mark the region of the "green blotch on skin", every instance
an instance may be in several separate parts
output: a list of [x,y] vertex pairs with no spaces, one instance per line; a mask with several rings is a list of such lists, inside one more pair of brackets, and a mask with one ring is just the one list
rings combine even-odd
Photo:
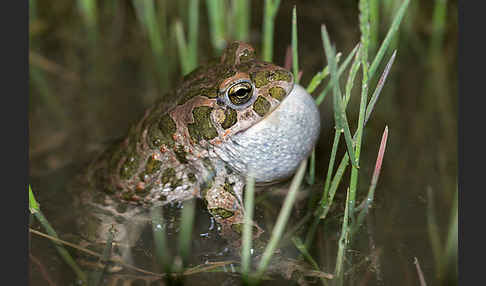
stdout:
[[171,168],[168,168],[164,170],[161,176],[161,181],[164,185],[168,183],[173,181],[176,176],[176,174],[175,169]]
[[159,148],[163,145],[165,145],[169,147],[173,147],[175,143],[172,135],[176,132],[176,125],[173,119],[167,114],[162,116],[158,123],[152,124],[149,129],[147,138],[149,146],[154,149]]
[[213,125],[211,121],[210,114],[212,112],[213,108],[206,106],[196,107],[193,111],[194,123],[190,123],[187,127],[190,135],[193,140],[198,141],[203,140],[201,139],[209,140],[213,139],[218,136],[217,130]]
[[262,96],[258,96],[258,97],[254,103],[253,106],[254,111],[260,116],[262,117],[267,113],[271,106],[271,104]]
[[259,88],[266,85],[271,81],[284,81],[291,82],[292,80],[292,74],[289,72],[285,70],[275,70],[271,71],[267,70],[261,70],[250,75],[252,80],[257,88]]
[[174,188],[175,188],[182,185],[183,181],[183,179],[181,178],[178,179],[174,177],[174,179],[175,180],[171,181],[171,187]]
[[270,95],[274,98],[280,101],[282,101],[285,96],[285,90],[283,88],[279,87],[272,87],[269,91]]
[[178,161],[183,164],[187,163],[189,161],[186,158],[187,153],[182,145],[178,145],[174,150],[175,155]]
[[137,169],[138,165],[139,158],[138,157],[134,155],[129,155],[126,160],[123,164],[120,171],[120,176],[124,179],[128,179],[132,176],[133,176]]
[[231,108],[228,107],[225,111],[225,118],[221,126],[222,126],[223,129],[227,129],[236,124],[237,120],[237,114],[235,110]]
[[289,71],[283,70],[277,70],[270,73],[269,80],[272,81],[284,81],[291,82],[292,80],[292,75]]
[[145,169],[145,172],[148,174],[152,174],[159,170],[162,164],[162,162],[150,156],[147,161]]
[[218,216],[224,219],[231,217],[234,215],[234,212],[227,210],[223,208],[213,208],[209,210],[213,216]]
[[193,183],[196,182],[196,178],[195,174],[191,173],[190,172],[187,176],[189,181]]
[[228,192],[234,196],[236,196],[236,195],[233,188],[234,183],[229,183],[229,182],[226,178],[225,183],[223,186],[223,189],[227,192]]
[[259,88],[268,84],[268,82],[269,82],[267,78],[269,74],[269,71],[267,71],[263,70],[255,73],[252,73],[250,76],[255,85],[256,88]]

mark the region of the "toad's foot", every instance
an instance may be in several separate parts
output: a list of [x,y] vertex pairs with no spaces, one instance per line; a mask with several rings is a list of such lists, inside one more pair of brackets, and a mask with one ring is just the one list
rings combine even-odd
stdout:
[[[244,214],[245,212],[240,197],[237,192],[229,191],[223,186],[217,186],[208,190],[204,197],[207,204],[207,208],[221,228],[220,233],[222,237],[235,246],[241,246],[241,238],[244,222]],[[257,238],[264,232],[256,223],[252,221],[252,234],[253,240]]]

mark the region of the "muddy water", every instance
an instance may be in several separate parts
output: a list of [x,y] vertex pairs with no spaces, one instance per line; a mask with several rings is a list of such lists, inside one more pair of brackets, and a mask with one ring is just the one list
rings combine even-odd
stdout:
[[[429,54],[431,8],[426,3],[412,9],[405,18],[399,40],[395,42],[398,52],[395,63],[365,132],[361,158],[358,197],[362,198],[368,189],[382,132],[386,124],[390,132],[381,175],[376,191],[376,204],[351,246],[346,261],[346,285],[418,285],[419,281],[414,260],[418,259],[428,285],[440,285],[427,227],[427,213],[429,205],[434,202],[439,238],[445,243],[456,184],[457,164],[457,78],[456,11],[452,2],[448,16],[444,41],[438,53]],[[103,6],[99,41],[91,43],[74,4],[57,1],[59,5],[37,3],[36,31],[31,34],[31,51],[58,65],[55,69],[31,60],[31,79],[29,113],[30,166],[31,184],[45,214],[62,237],[74,230],[68,212],[70,200],[65,191],[66,185],[93,155],[109,142],[125,133],[130,124],[137,120],[148,106],[181,79],[173,43],[167,52],[171,72],[166,77],[157,73],[148,42],[135,19],[133,9],[128,5]],[[357,6],[355,2],[346,4],[341,1],[324,1],[318,4],[308,1],[299,1],[299,64],[303,71],[301,83],[305,86],[315,72],[319,71],[325,63],[320,34],[320,24],[325,23],[338,51],[346,55],[359,40]],[[49,241],[33,236],[31,240],[31,285],[49,285],[40,269],[44,269],[58,285],[68,285],[73,279],[71,272],[62,262]],[[202,205],[198,203],[195,228],[193,232],[193,255],[189,262],[194,265],[210,260],[239,259],[225,249],[225,243],[219,240]],[[345,189],[338,190],[336,207],[327,222],[319,226],[311,253],[324,272],[333,272]],[[333,137],[331,99],[330,95],[320,107],[323,127],[317,149],[316,165],[317,183],[309,189],[315,192],[322,190]],[[274,57],[276,63],[283,65],[290,34],[291,1],[283,1],[277,17]],[[257,217],[263,225],[272,226],[283,197],[275,194],[257,205]],[[197,275],[186,280],[191,284],[205,285],[215,281],[232,285],[238,283],[238,276],[231,274],[231,265],[225,273]],[[253,3],[251,42],[257,46],[261,44],[262,10],[260,3]],[[200,59],[207,59],[211,54],[205,9],[201,18]],[[357,122],[360,88],[355,88],[348,113],[351,122]],[[306,212],[306,199],[303,195],[296,208],[290,227]],[[389,25],[388,15],[381,18],[381,39]],[[140,263],[149,263],[154,256],[141,250]],[[147,244],[142,249],[150,248],[152,243],[149,231],[144,237]],[[288,246],[286,254],[290,257],[297,257],[296,250]],[[175,244],[178,230],[175,225],[170,241]],[[179,211],[173,210],[171,217],[176,220]],[[344,175],[344,182],[349,182],[349,171]],[[449,284],[455,285],[453,274]],[[340,149],[338,159],[344,153]],[[350,123],[353,130],[357,124]],[[34,228],[40,228],[34,221]]]

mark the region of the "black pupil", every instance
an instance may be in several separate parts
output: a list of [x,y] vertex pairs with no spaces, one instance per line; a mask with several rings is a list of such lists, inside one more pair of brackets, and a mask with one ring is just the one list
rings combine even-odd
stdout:
[[235,93],[232,94],[235,96],[239,98],[243,98],[246,97],[250,90],[247,88],[242,88],[238,89]]

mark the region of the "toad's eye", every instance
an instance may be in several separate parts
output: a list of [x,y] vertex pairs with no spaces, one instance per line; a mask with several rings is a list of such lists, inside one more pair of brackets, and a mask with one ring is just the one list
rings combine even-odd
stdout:
[[251,98],[253,93],[252,91],[252,87],[251,83],[247,82],[240,82],[230,87],[228,91],[228,97],[233,104],[237,105],[241,105],[247,103]]

